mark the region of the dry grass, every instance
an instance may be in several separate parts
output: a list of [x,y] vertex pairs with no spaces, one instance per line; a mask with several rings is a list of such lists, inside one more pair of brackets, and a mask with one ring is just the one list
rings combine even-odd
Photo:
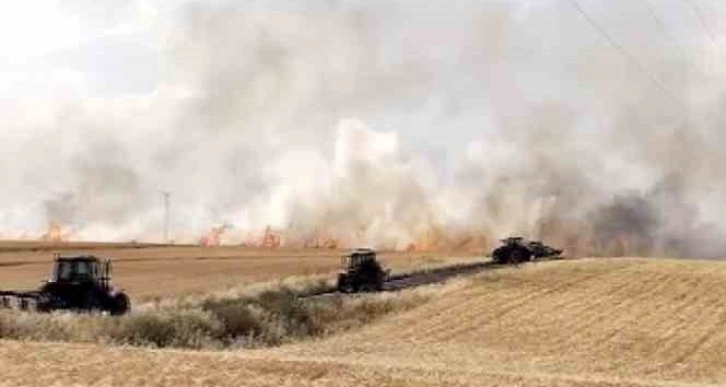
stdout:
[[[321,275],[332,277],[340,266],[340,258],[345,250],[309,249],[286,249],[272,250],[238,247],[203,248],[199,247],[150,247],[134,248],[129,245],[92,243],[53,245],[40,242],[0,242],[0,283],[3,289],[34,289],[48,276],[54,249],[61,249],[64,254],[87,253],[114,258],[114,275],[116,283],[125,289],[136,302],[157,298],[198,294],[237,288],[251,283],[278,279],[283,277]],[[384,253],[380,256],[385,265],[399,271],[430,265],[444,264],[468,258],[445,258],[430,254],[416,253]]]
[[415,308],[388,315],[363,328],[321,339],[259,350],[196,352],[118,348],[90,345],[7,342],[0,343],[0,370],[7,385],[130,385],[381,386],[488,385],[511,386],[701,386],[726,384],[726,285],[726,265],[716,262],[628,259],[552,262],[496,271],[426,289],[429,301]]
[[92,314],[75,314],[67,312],[45,313],[29,313],[16,310],[0,310],[0,339],[127,345],[160,348],[213,349],[239,349],[277,346],[297,341],[328,336],[368,324],[386,315],[415,307],[428,299],[426,291],[415,291],[402,294],[362,294],[355,296],[333,294],[310,298],[302,298],[297,295],[329,288],[327,282],[322,280],[292,278],[294,279],[252,286],[235,291],[201,297],[186,297],[145,304],[130,314],[113,318]]

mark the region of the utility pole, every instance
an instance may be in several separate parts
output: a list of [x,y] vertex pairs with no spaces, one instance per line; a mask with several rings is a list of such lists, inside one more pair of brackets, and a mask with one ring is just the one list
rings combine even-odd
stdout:
[[167,191],[162,192],[163,196],[164,214],[164,243],[169,243],[169,234],[170,212],[170,198],[171,194]]

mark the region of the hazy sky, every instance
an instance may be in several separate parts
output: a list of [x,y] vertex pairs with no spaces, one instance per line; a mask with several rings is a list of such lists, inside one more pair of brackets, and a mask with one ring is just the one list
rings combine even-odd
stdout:
[[[466,79],[460,79],[458,84],[450,84],[446,72],[469,72],[462,50],[472,50],[460,33],[478,15],[476,11],[496,7],[514,15],[514,25],[508,26],[521,36],[514,46],[500,48],[506,57],[521,56],[523,61],[535,59],[537,69],[546,68],[554,72],[533,74],[521,73],[521,77],[554,78],[555,86],[566,73],[566,68],[576,51],[553,46],[577,40],[577,44],[596,47],[608,45],[594,29],[588,28],[568,0],[478,1],[459,1],[445,4],[435,1],[308,1],[304,7],[293,1],[151,1],[29,0],[0,5],[0,45],[4,54],[0,60],[0,92],[5,99],[14,100],[31,97],[98,97],[128,94],[148,94],[170,81],[159,71],[171,65],[165,55],[173,29],[183,22],[188,8],[205,4],[211,7],[233,4],[235,9],[287,12],[305,9],[309,12],[357,8],[390,10],[391,18],[381,16],[382,22],[396,25],[392,39],[405,45],[390,48],[394,50],[406,49],[405,41],[413,35],[428,47],[409,53],[430,60],[442,82],[436,85],[437,96],[426,101],[432,109],[446,109],[447,99],[456,98],[457,89],[470,87]],[[637,46],[648,45],[648,49],[672,56],[684,55],[684,59],[706,68],[721,67],[723,59],[703,58],[704,52],[711,51],[726,55],[723,36],[726,31],[726,4],[715,0],[646,0],[628,1],[579,0],[582,6],[637,58]],[[481,34],[499,34],[496,24],[490,32],[483,26]],[[560,35],[575,32],[583,36],[579,39]],[[693,4],[697,5],[705,23],[701,23]],[[531,90],[529,94],[547,93],[541,90]],[[711,37],[720,40],[718,48]]]
[[[165,47],[165,36],[174,23],[178,23],[189,4],[224,4],[224,1],[123,1],[30,0],[0,5],[0,46],[3,50],[1,87],[4,96],[15,98],[25,95],[61,95],[80,96],[113,93],[144,93],[152,91],[161,79],[155,70]],[[316,10],[355,7],[386,8],[404,10],[397,18],[401,29],[408,29],[410,33],[427,34],[431,39],[430,55],[437,55],[444,60],[455,52],[458,40],[446,40],[447,32],[456,36],[464,22],[473,17],[476,9],[494,5],[511,8],[519,15],[517,28],[528,29],[534,34],[543,30],[555,31],[560,23],[581,23],[568,1],[529,0],[525,1],[461,1],[445,5],[439,2],[398,1],[382,2],[342,1],[311,1],[306,8]],[[626,46],[644,40],[676,55],[680,49],[695,56],[693,45],[699,45],[709,33],[703,29],[690,0],[641,0],[630,2],[614,2],[598,0],[580,0],[582,4]],[[716,0],[695,0],[705,20],[717,38],[723,36],[726,5]],[[238,9],[265,9],[283,11],[300,8],[291,6],[284,1],[247,1],[234,3]],[[583,29],[591,46],[605,44],[594,32]],[[646,10],[651,7],[669,31],[665,33]],[[624,35],[636,27],[638,34]],[[539,35],[543,43],[553,38]],[[522,50],[538,50],[535,46],[523,47]],[[565,21],[563,17],[573,18],[572,22]],[[550,15],[549,21],[540,15]]]
[[[6,189],[0,195],[0,232],[20,229],[36,232],[55,219],[88,230],[87,237],[126,238],[159,231],[159,191],[174,191],[175,227],[193,234],[226,220],[242,228],[291,224],[301,214],[328,219],[353,213],[372,229],[398,223],[429,222],[429,216],[444,224],[483,227],[470,213],[479,210],[494,220],[492,192],[503,192],[506,201],[493,201],[528,219],[554,196],[563,207],[582,216],[614,195],[634,189],[645,194],[666,176],[688,174],[689,194],[703,199],[695,217],[704,221],[723,207],[721,179],[722,173],[713,166],[725,156],[712,145],[722,140],[720,127],[726,65],[726,2],[712,0],[361,1],[196,1],[28,0],[0,4],[0,132],[0,158]],[[519,197],[500,187],[508,174],[525,178]],[[528,231],[531,221],[510,220],[498,233]],[[558,190],[540,182],[530,186],[527,179],[538,172],[558,182]],[[385,198],[367,207],[349,187]],[[325,210],[310,203],[322,200],[336,205]],[[576,8],[577,3],[598,26],[591,25]],[[414,210],[406,199],[420,195]],[[522,205],[537,200],[536,210]],[[573,202],[586,191],[588,200]]]
[[[464,142],[472,138],[481,127],[472,130],[471,120],[486,122],[489,108],[486,80],[477,71],[471,58],[476,50],[481,55],[498,55],[528,90],[513,90],[514,98],[532,99],[562,97],[563,87],[572,92],[568,72],[582,59],[577,52],[583,47],[608,48],[608,43],[578,15],[569,0],[477,1],[308,1],[304,7],[293,1],[121,1],[30,0],[0,5],[0,47],[4,54],[0,60],[0,94],[6,107],[28,98],[99,98],[124,95],[147,95],[166,87],[173,87],[175,82],[166,72],[175,65],[167,53],[172,38],[192,7],[224,7],[227,2],[235,9],[280,12],[300,11],[319,12],[352,9],[377,9],[379,22],[390,26],[383,31],[394,35],[387,37],[388,48],[396,56],[426,64],[427,88],[405,101],[411,109],[391,109],[403,113],[401,117],[391,114],[380,120],[381,125],[394,128],[430,145],[441,145],[442,138],[433,129],[436,119],[465,111],[470,112],[448,123],[456,128],[449,131],[451,141]],[[624,1],[579,0],[583,7],[647,68],[657,72],[657,68],[650,62],[678,56],[701,70],[720,72],[725,57],[726,4],[715,0],[648,0]],[[466,29],[486,9],[498,9],[512,19],[511,25],[498,25],[496,20],[482,20],[494,25],[481,27],[482,44],[500,34],[516,34],[518,38],[504,43],[504,47],[473,46]],[[658,74],[665,84],[683,74]],[[426,136],[416,136],[414,126],[428,128]],[[694,4],[699,8],[705,23],[700,22]],[[636,74],[635,79],[644,77],[635,69],[628,68]],[[659,56],[641,57],[656,51]],[[607,60],[623,61],[619,56]],[[429,142],[420,137],[437,138]],[[720,39],[718,48],[712,38]]]

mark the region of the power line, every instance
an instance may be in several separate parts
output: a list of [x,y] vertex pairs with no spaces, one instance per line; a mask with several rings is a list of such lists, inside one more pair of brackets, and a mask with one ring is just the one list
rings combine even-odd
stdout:
[[[587,13],[581,5],[578,0],[568,0],[571,4],[583,17],[588,23],[594,29],[631,65],[646,76],[652,84],[665,93],[666,93],[677,102],[682,102],[681,98],[664,86],[656,76],[643,65],[621,45],[598,23]],[[702,13],[693,0],[689,0],[699,16],[700,20],[719,49],[721,48],[712,31],[706,23]],[[685,115],[685,119],[676,127],[680,128],[692,126],[691,118],[686,108]],[[655,17],[656,21],[666,31],[665,25],[648,3],[652,15]],[[704,117],[700,117],[698,121],[707,125],[710,121],[711,115],[709,114]]]
[[577,0],[568,0],[587,22],[594,29],[632,66],[645,75],[648,80],[657,88],[675,98],[675,96],[669,89],[665,87],[655,75],[647,70],[644,66],[621,45],[598,23],[587,13]]
[[[681,45],[670,31],[663,19],[659,17],[650,0],[643,0],[651,16],[667,38],[672,41],[682,56],[686,57],[686,49]],[[707,23],[704,15],[696,3],[697,0],[683,0],[690,3],[698,17],[699,21],[721,53],[723,53],[723,46],[719,44],[713,31]],[[713,113],[707,114],[697,118],[697,124],[710,125]],[[686,106],[686,118],[677,127],[679,128],[688,127],[693,125],[692,117],[688,113],[688,109]]]
[[648,12],[656,24],[660,29],[667,39],[671,41],[679,52],[680,56],[685,56],[685,50],[675,37],[670,31],[663,19],[658,15],[653,6],[649,0],[643,0],[643,2],[646,6]]
[[706,32],[712,41],[719,51],[722,56],[724,52],[723,46],[719,42],[713,30],[707,22],[704,15],[697,4],[696,0],[683,0],[690,4],[696,14],[699,21],[702,27]]
[[[594,20],[581,5],[578,0],[568,0],[587,22],[594,29],[632,66],[645,75],[648,80],[658,89],[669,96],[676,103],[681,104],[682,99],[664,85],[655,74],[651,72],[632,55],[607,32],[607,30]],[[684,111],[685,119],[676,127],[690,126],[690,119],[688,111]],[[654,12],[652,12],[656,19],[660,20]],[[664,22],[662,25],[665,26]]]

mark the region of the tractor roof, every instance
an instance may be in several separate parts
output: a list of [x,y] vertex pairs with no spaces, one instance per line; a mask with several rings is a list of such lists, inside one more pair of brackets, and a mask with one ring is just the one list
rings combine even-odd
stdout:
[[375,254],[375,250],[374,250],[370,248],[358,248],[350,251],[349,256],[356,255],[362,255]]
[[524,239],[524,237],[520,236],[511,236],[501,240],[504,242],[515,241],[523,241]]
[[92,261],[101,261],[98,257],[90,255],[67,256],[64,256],[56,255],[55,259],[59,261],[71,261],[76,262],[81,261],[85,262]]

